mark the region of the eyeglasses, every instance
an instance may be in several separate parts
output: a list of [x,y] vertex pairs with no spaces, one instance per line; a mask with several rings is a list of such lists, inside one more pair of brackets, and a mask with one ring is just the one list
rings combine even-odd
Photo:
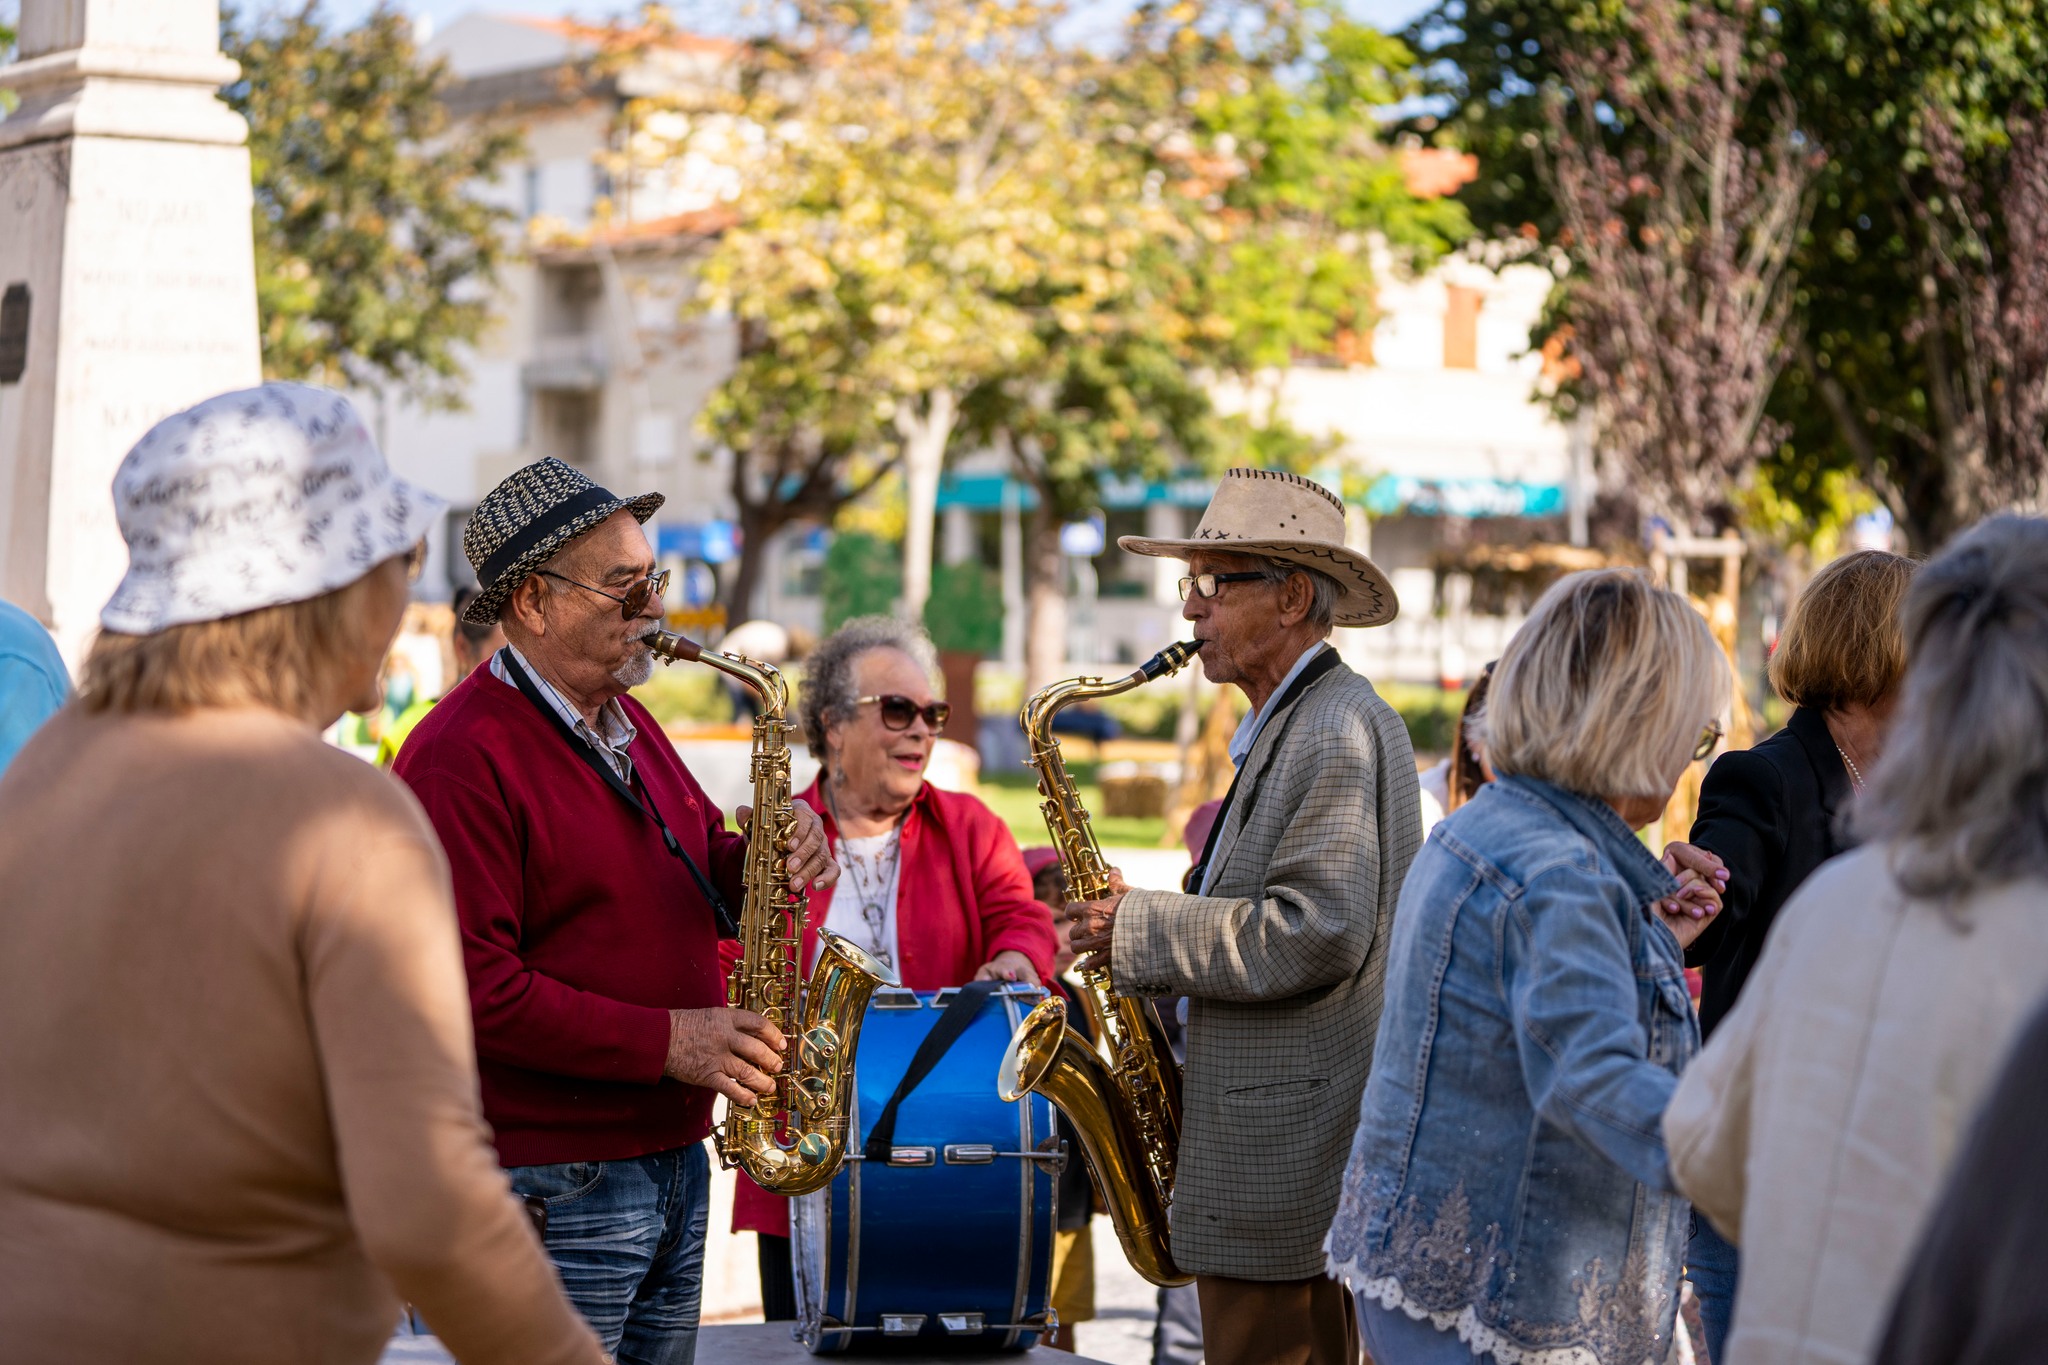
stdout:
[[884,694],[857,697],[854,705],[877,703],[883,723],[889,730],[900,731],[908,729],[914,719],[921,717],[929,729],[936,732],[942,729],[950,715],[950,705],[944,702],[932,702],[921,707],[911,698],[898,694]]
[[1195,595],[1205,599],[1214,598],[1217,594],[1219,586],[1226,583],[1264,580],[1267,574],[1257,571],[1210,573],[1181,577],[1178,581],[1179,598],[1184,602],[1189,600],[1191,589]]
[[663,569],[633,583],[623,595],[618,595],[547,570],[538,570],[540,575],[576,586],[621,604],[621,618],[630,620],[642,614],[650,601],[664,593],[670,577],[670,570]]
[[1694,761],[1704,760],[1711,755],[1726,733],[1719,719],[1709,721],[1703,729],[1692,755]]

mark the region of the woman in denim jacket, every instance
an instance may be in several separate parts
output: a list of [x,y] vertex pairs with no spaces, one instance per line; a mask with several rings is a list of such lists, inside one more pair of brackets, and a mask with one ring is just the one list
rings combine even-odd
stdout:
[[1489,1352],[1504,1365],[1639,1365],[1668,1358],[1689,1216],[1668,1169],[1659,1123],[1681,1068],[1699,1045],[1680,955],[1719,900],[1712,864],[1678,879],[1631,832],[1658,816],[1688,762],[1712,750],[1729,687],[1726,665],[1702,618],[1681,598],[1627,569],[1571,574],[1547,592],[1500,660],[1482,725],[1497,780],[1435,829],[1408,874],[1393,925],[1385,1007],[1339,1210],[1327,1240],[1328,1266],[1357,1293],[1363,1338],[1381,1365],[1466,1361]]

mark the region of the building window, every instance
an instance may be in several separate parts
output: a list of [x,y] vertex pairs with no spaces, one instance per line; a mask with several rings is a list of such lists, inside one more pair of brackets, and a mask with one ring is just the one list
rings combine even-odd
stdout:
[[530,220],[539,215],[541,203],[541,173],[539,165],[528,163],[524,169],[523,199],[524,203],[524,217]]
[[1456,285],[1446,285],[1447,300],[1444,321],[1444,366],[1448,369],[1477,369],[1477,323],[1483,297],[1479,289]]
[[566,389],[543,389],[534,394],[534,408],[537,442],[540,454],[550,455],[582,468],[589,468],[596,454],[599,405],[598,393]]

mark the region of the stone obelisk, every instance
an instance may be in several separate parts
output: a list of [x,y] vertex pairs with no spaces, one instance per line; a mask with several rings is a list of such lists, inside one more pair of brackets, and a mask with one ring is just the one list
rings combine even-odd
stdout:
[[238,70],[219,50],[217,0],[22,0],[17,62],[0,68],[0,85],[14,90],[20,105],[0,123],[0,594],[46,621],[75,669],[126,558],[110,499],[110,479],[126,449],[158,419],[212,394],[261,382],[251,230],[252,195],[245,123],[216,96]]

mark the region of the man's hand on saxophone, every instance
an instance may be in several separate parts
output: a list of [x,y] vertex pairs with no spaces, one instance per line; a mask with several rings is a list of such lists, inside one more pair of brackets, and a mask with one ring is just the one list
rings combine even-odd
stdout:
[[[832,886],[839,878],[840,868],[831,855],[822,819],[804,800],[797,799],[790,802],[795,827],[787,862],[793,889],[799,891]],[[745,805],[735,807],[734,819],[741,831],[751,837],[752,807]]]
[[780,1070],[786,1041],[780,1030],[764,1016],[747,1009],[717,1008],[670,1011],[671,1033],[664,1075],[683,1083],[715,1091],[736,1105],[751,1107],[759,1096],[769,1095],[775,1090],[774,1074]]
[[1107,966],[1113,935],[1114,919],[1123,896],[1131,889],[1122,877],[1119,869],[1109,868],[1109,895],[1097,900],[1067,903],[1063,909],[1069,925],[1068,934],[1070,946],[1078,956],[1096,955],[1096,963]]

